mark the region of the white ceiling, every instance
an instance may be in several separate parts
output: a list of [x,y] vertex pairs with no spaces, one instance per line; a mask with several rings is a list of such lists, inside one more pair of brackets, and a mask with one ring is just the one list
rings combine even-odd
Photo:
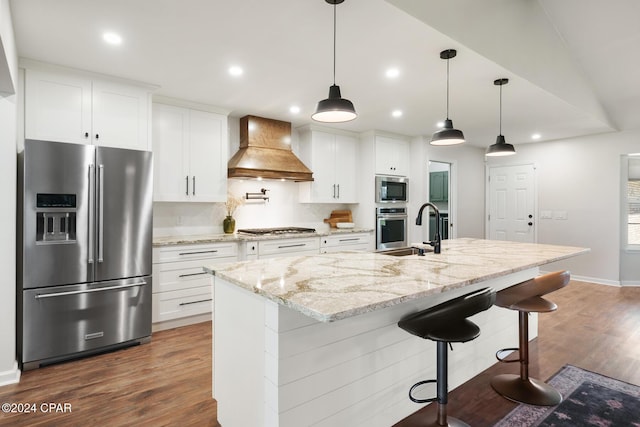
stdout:
[[[530,134],[538,132],[547,140],[640,127],[640,85],[637,81],[640,62],[640,24],[640,2],[629,0],[450,0],[445,2],[406,0],[347,0],[337,7],[337,82],[344,96],[354,103],[359,116],[355,121],[332,126],[357,132],[375,129],[412,136],[433,134],[436,122],[445,117],[446,61],[439,59],[439,51],[455,47],[459,55],[450,61],[450,117],[472,145],[486,146],[494,142],[498,131],[498,90],[492,80],[506,76],[511,82],[503,88],[503,133],[511,144],[530,142]],[[291,122],[296,126],[311,122],[310,116],[319,100],[325,98],[332,83],[333,8],[323,0],[10,0],[19,56],[159,85],[156,94],[208,104],[229,110],[234,117],[252,114]],[[119,32],[125,41],[119,47],[105,45],[100,36],[107,30]],[[241,65],[245,71],[241,77],[231,77],[227,71],[230,65]],[[392,81],[384,76],[388,67],[398,67],[401,75]],[[405,115],[394,119],[389,113],[400,108]],[[288,111],[294,103],[302,109],[296,116]]]

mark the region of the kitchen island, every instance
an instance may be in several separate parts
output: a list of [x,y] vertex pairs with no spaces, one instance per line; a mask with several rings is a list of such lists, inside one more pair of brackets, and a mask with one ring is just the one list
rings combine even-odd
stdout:
[[[408,334],[397,327],[397,321],[405,315],[486,286],[500,290],[538,275],[540,266],[588,252],[585,248],[469,239],[443,240],[441,254],[428,253],[424,256],[394,257],[376,253],[341,253],[260,260],[209,266],[207,270],[214,275],[213,358],[213,397],[218,401],[218,421],[224,426],[266,426],[345,425],[389,426],[419,409],[407,396],[408,388],[420,379],[435,378],[435,344]],[[453,389],[493,364],[496,349],[517,345],[517,312],[494,307],[471,318],[481,327],[481,336],[472,342],[455,345],[450,357],[449,388]]]

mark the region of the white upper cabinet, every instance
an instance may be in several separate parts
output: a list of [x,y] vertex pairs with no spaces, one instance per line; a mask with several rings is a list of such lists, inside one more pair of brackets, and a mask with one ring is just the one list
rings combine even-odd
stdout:
[[306,203],[358,203],[357,190],[357,173],[358,139],[348,135],[331,133],[327,131],[321,131],[308,128],[299,129],[300,139],[300,158],[313,172],[314,181],[300,183],[300,201]]
[[393,138],[384,136],[375,135],[375,173],[380,175],[409,176],[410,160],[410,145],[408,141]]
[[153,107],[154,192],[154,201],[190,202],[226,202],[227,180],[227,116],[215,113],[154,102]]
[[25,138],[74,143],[144,150],[150,149],[150,130],[149,119],[151,88],[127,84],[94,77],[86,73],[55,70],[45,70],[26,68],[25,73]]

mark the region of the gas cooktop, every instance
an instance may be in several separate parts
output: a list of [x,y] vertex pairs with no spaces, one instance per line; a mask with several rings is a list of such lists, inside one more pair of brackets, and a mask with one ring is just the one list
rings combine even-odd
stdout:
[[309,233],[313,233],[317,231],[313,228],[293,227],[278,227],[276,228],[270,228],[248,229],[237,229],[238,233],[250,234],[257,235],[271,235],[290,234]]

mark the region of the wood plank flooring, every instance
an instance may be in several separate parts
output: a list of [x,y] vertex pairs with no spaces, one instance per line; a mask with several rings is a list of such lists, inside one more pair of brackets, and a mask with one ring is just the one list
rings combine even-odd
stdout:
[[[216,404],[212,398],[211,375],[211,325],[209,321],[195,325],[154,333],[150,343],[110,353],[24,372],[18,384],[0,387],[0,403],[37,403],[38,413],[7,414],[0,412],[0,426],[146,426],[219,426],[216,420]],[[71,413],[42,413],[39,407],[42,402],[71,403]]]
[[[25,372],[19,384],[0,387],[0,403],[71,403],[71,413],[56,413],[0,414],[0,426],[91,426],[98,425],[123,426],[217,426],[215,401],[211,398],[211,329],[209,322],[154,333],[152,343],[111,353]],[[640,288],[620,288],[573,281],[568,287],[552,294],[550,298],[560,306],[558,312],[540,315],[540,336],[530,344],[531,358],[530,372],[532,377],[547,379],[567,363],[636,384],[640,384]],[[450,393],[449,413],[476,427],[491,426],[517,405],[494,393],[489,384],[490,378],[497,373],[508,372],[517,373],[517,366],[500,364],[492,367]],[[435,416],[432,408],[427,406],[394,427],[413,427]]]
[[[539,315],[539,337],[530,343],[530,376],[546,381],[566,364],[572,365],[631,383],[640,385],[640,287],[621,288],[574,281],[566,287],[547,296],[559,306],[556,312]],[[502,373],[519,374],[519,363],[506,364],[496,364],[453,391],[449,394],[448,413],[475,427],[492,426],[514,408],[516,404],[496,394],[490,386],[490,380],[494,375]],[[435,419],[435,407],[431,404],[393,427],[418,427],[427,420]],[[449,369],[454,370],[456,366],[450,365]]]

